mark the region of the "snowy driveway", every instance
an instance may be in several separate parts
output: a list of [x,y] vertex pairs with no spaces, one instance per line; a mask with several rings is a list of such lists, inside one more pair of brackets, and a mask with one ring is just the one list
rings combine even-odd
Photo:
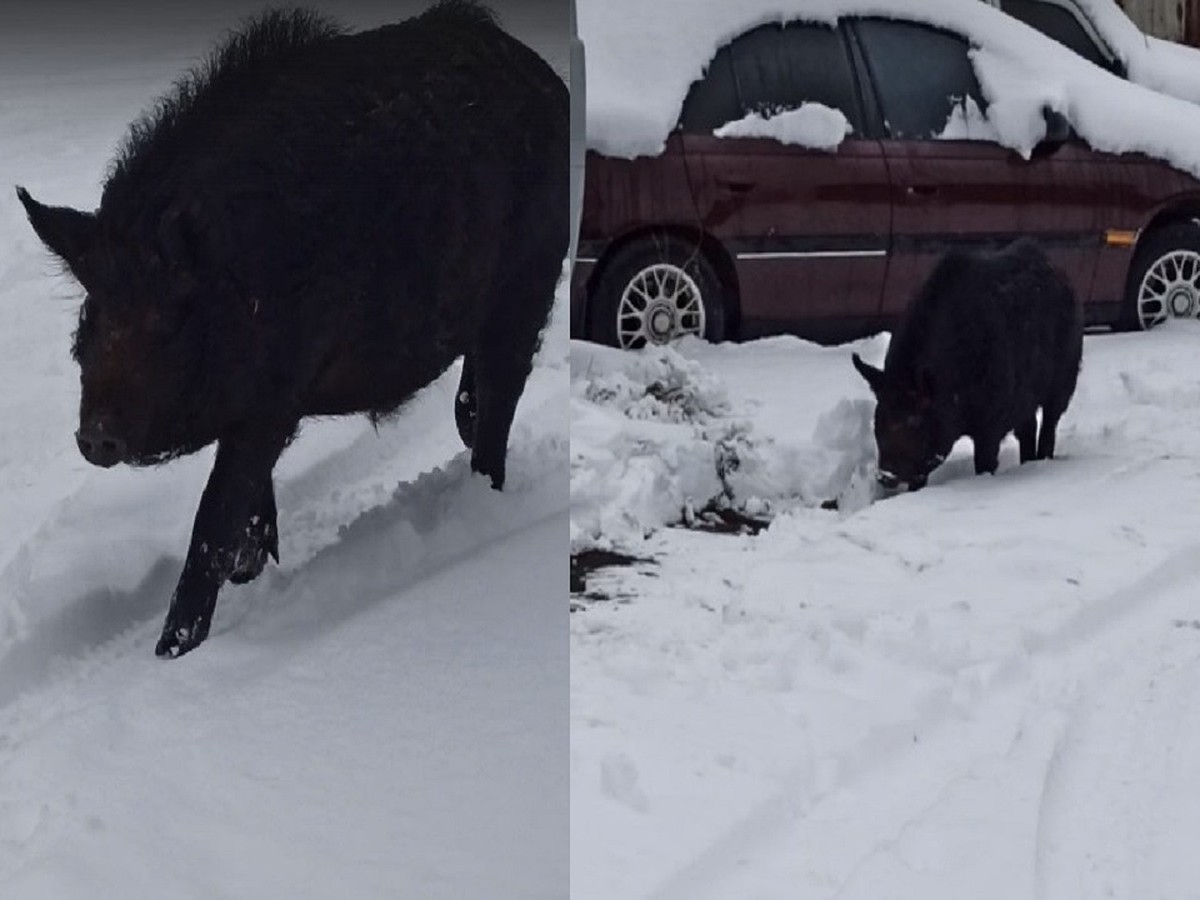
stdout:
[[[586,601],[572,617],[572,896],[578,900],[748,898],[1187,898],[1200,882],[1200,698],[1200,383],[1195,374],[1200,327],[1174,322],[1155,333],[1088,337],[1079,389],[1060,429],[1059,459],[1017,466],[1015,441],[1006,443],[997,477],[975,477],[965,440],[923,491],[867,505],[861,479],[870,474],[869,393],[848,362],[853,348],[878,363],[883,338],[827,350],[784,337],[740,346],[685,344],[681,353],[624,362],[580,343],[573,350],[572,420],[589,438],[572,442],[572,485],[588,486],[601,469],[627,492],[652,484],[655,499],[634,523],[606,509],[599,491],[582,490],[572,502],[574,548],[607,544],[657,562],[593,575],[588,592],[615,599]],[[757,537],[658,528],[689,498],[703,506],[710,490],[777,516]],[[734,434],[741,466],[721,480],[694,465]],[[841,514],[819,508],[826,496],[843,498]]]

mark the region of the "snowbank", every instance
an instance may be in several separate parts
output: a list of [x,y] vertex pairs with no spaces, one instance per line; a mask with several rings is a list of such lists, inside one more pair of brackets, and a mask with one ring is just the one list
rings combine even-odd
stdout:
[[[734,4],[679,0],[660,0],[651,6],[635,0],[587,0],[579,10],[580,30],[588,49],[588,137],[591,148],[611,156],[631,157],[661,153],[691,83],[700,77],[718,47],[756,25],[796,19],[830,23],[844,15],[897,16],[946,28],[969,37],[979,48],[971,54],[989,108],[988,117],[1000,143],[1027,157],[1045,133],[1044,107],[1061,112],[1095,149],[1115,153],[1142,152],[1200,177],[1200,114],[1192,104],[1132,83],[1097,68],[1054,41],[984,3],[959,0],[747,0]],[[1152,44],[1153,55],[1173,59],[1172,68],[1184,56]]]
[[[775,435],[744,403],[731,404],[725,384],[694,357],[704,359],[715,349],[694,339],[677,346],[628,352],[575,341],[571,355],[571,550],[593,547],[631,550],[659,528],[686,520],[692,511],[712,507],[768,518],[788,509],[819,506],[834,500],[843,515],[862,508],[875,498],[875,451],[872,427],[873,402],[859,390],[846,355],[845,381],[851,392],[819,415],[806,439]],[[783,342],[793,357],[823,353],[823,349],[789,338]]]

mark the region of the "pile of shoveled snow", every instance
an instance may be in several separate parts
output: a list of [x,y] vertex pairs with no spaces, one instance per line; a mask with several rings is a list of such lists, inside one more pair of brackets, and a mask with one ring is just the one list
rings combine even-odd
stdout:
[[[695,339],[676,345],[629,352],[576,341],[571,351],[571,543],[573,552],[587,547],[632,548],[660,527],[681,522],[695,511],[714,506],[768,518],[786,509],[815,506],[834,501],[843,513],[862,508],[874,498],[875,453],[871,420],[874,403],[860,392],[842,399],[818,417],[809,441],[790,442],[766,433],[753,416],[732,408],[725,384],[694,357],[715,350]],[[820,348],[787,338],[794,354],[821,352]]]
[[741,0],[737,3],[704,3],[693,0],[657,0],[653,5],[634,0],[581,0],[578,25],[587,48],[588,138],[590,147],[609,156],[631,157],[661,153],[690,85],[702,75],[718,48],[745,31],[762,24],[793,20],[831,23],[844,16],[893,16],[944,28],[967,37],[976,48],[971,57],[988,107],[987,118],[999,142],[1027,157],[1045,134],[1044,108],[1060,112],[1092,147],[1110,153],[1142,152],[1200,177],[1200,114],[1193,104],[1120,78],[1093,65],[1055,41],[984,3],[959,0]]

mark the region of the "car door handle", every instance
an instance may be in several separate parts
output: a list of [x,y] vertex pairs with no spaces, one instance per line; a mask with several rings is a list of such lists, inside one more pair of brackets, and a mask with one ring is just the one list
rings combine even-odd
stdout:
[[909,197],[916,198],[929,198],[935,196],[938,192],[938,188],[933,185],[911,185],[906,188],[906,193]]
[[746,181],[722,179],[718,178],[715,183],[722,189],[734,193],[748,193],[753,187],[753,183]]

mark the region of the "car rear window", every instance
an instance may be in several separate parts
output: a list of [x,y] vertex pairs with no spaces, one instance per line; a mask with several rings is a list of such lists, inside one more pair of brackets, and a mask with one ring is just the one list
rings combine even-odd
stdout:
[[765,25],[743,34],[717,53],[703,78],[694,83],[684,103],[680,124],[686,132],[709,133],[728,122],[738,120],[751,113],[769,115],[797,108],[806,102],[815,102],[842,111],[856,133],[861,133],[862,125],[852,68],[841,33],[829,26],[791,22],[787,25]]
[[969,44],[958,35],[919,24],[881,19],[858,20],[855,27],[870,70],[888,133],[892,138],[914,140],[934,139],[944,131],[954,109],[971,97],[981,112],[987,108],[969,57]]
[[1099,66],[1110,70],[1114,69],[1113,63],[1104,55],[1076,17],[1069,11],[1061,6],[1036,0],[1002,0],[1001,7],[1003,11],[1063,44],[1079,55]]

